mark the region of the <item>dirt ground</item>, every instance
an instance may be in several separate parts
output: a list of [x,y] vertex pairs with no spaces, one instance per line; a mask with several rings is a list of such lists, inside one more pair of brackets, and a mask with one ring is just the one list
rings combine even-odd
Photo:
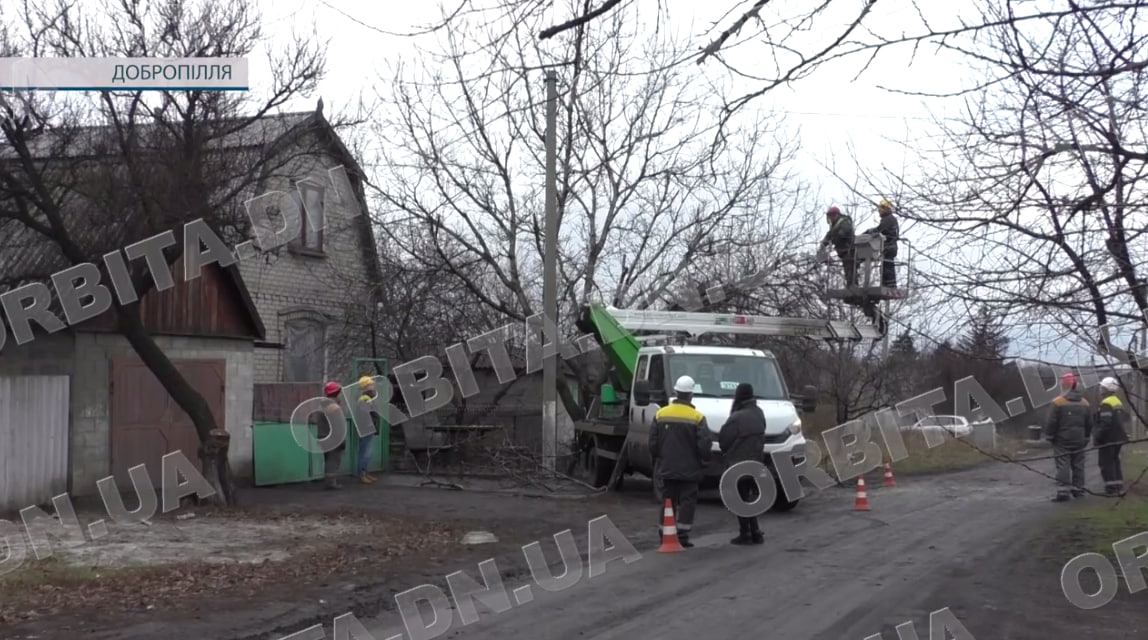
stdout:
[[[520,546],[572,527],[583,550],[587,520],[606,514],[642,552],[644,559],[570,590],[496,616],[481,609],[483,620],[446,636],[476,640],[528,633],[550,639],[695,638],[722,628],[721,637],[771,630],[770,637],[823,640],[897,635],[893,626],[912,619],[925,639],[928,612],[948,606],[977,639],[1118,638],[1143,637],[1148,628],[1148,612],[1124,589],[1111,604],[1094,611],[1078,610],[1065,599],[1059,584],[1060,569],[1069,558],[1135,532],[1138,519],[1095,515],[1106,499],[1090,497],[1070,506],[1049,504],[1051,461],[994,465],[933,476],[904,475],[894,489],[881,488],[881,473],[869,474],[871,512],[855,512],[853,488],[836,488],[811,495],[793,512],[762,517],[768,544],[749,550],[729,546],[735,521],[711,494],[699,507],[695,531],[698,547],[681,556],[654,555],[657,511],[645,480],[628,480],[625,492],[580,498],[574,490],[549,498],[388,485],[324,492],[311,486],[248,490],[239,513],[191,508],[196,517],[157,523],[146,531],[118,531],[91,547],[62,550],[55,559],[28,562],[43,573],[58,572],[50,579],[0,577],[0,637],[15,640],[193,640],[276,640],[321,620],[329,624],[333,617],[352,610],[379,640],[399,632],[392,595],[423,583],[441,584],[445,574],[462,569],[475,576],[477,562],[495,556],[510,586],[526,577]],[[152,562],[179,557],[185,564],[154,572],[131,568],[144,545]],[[463,533],[477,530],[492,532],[499,542],[470,548],[459,544]]]

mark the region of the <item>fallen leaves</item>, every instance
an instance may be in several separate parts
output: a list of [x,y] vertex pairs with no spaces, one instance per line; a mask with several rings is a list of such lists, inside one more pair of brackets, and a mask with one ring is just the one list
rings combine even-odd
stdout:
[[[0,577],[0,623],[9,624],[63,614],[165,611],[177,610],[209,598],[251,599],[264,594],[269,587],[312,586],[334,577],[372,572],[378,574],[397,559],[444,554],[452,550],[465,530],[447,523],[349,511],[301,514],[277,510],[200,510],[197,519],[209,519],[215,534],[226,539],[229,528],[256,519],[261,523],[275,523],[278,535],[265,543],[288,552],[287,559],[250,562],[179,562],[158,566],[135,566],[96,568],[71,565],[57,556],[41,561],[32,561],[14,574]],[[296,525],[304,520],[314,523],[316,517],[331,525],[329,529],[310,527],[301,535]]]

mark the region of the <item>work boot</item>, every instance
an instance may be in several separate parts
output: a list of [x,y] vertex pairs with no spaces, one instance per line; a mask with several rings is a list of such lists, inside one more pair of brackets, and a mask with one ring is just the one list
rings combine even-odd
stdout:
[[679,542],[683,548],[690,548],[695,547],[693,543],[689,541],[689,536],[686,534],[678,533]]
[[1050,500],[1053,502],[1066,502],[1070,500],[1069,494],[1065,493],[1058,493]]
[[362,484],[371,484],[375,482],[375,479],[368,474],[364,473],[359,475],[359,482]]
[[1075,498],[1081,498],[1085,497],[1086,493],[1085,491],[1081,490],[1074,490],[1071,495]]
[[731,544],[740,546],[752,544],[751,535],[744,533],[740,533],[739,535],[730,540]]
[[751,534],[751,540],[752,544],[756,545],[760,545],[764,544],[764,537],[762,531],[753,531]]

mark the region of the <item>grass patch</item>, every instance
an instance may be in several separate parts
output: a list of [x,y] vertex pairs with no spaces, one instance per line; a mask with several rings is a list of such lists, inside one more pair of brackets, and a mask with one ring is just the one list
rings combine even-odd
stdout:
[[[924,475],[960,471],[974,468],[998,461],[999,458],[1013,456],[1023,447],[1023,443],[1015,440],[997,437],[995,449],[989,450],[979,448],[971,439],[958,439],[945,435],[942,443],[931,448],[920,433],[901,433],[908,454],[906,458],[892,462],[893,476],[908,475]],[[826,452],[820,466],[836,479],[836,475],[831,458]],[[876,440],[887,460],[889,456],[881,441],[880,436],[876,436]],[[824,440],[817,443],[824,450]],[[883,473],[879,468],[872,473]]]
[[0,597],[22,590],[44,586],[59,587],[80,586],[93,581],[112,580],[129,576],[134,576],[156,571],[156,567],[97,567],[72,564],[56,556],[52,556],[41,560],[36,560],[29,550],[29,555],[22,566],[14,571],[0,576]]
[[1092,551],[1114,558],[1113,543],[1148,530],[1148,497],[1140,495],[1129,495],[1120,500],[1097,498],[1089,499],[1086,503],[1073,505],[1060,516],[1065,533],[1077,542],[1071,548],[1077,552]]

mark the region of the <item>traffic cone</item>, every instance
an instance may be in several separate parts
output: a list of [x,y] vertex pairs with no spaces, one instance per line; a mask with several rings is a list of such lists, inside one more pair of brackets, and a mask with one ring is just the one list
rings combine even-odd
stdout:
[[662,553],[672,553],[686,551],[681,545],[678,536],[673,509],[672,500],[666,499],[665,503],[661,545],[657,552]]
[[854,511],[870,511],[870,506],[868,501],[865,481],[864,476],[858,476],[857,489],[855,507]]
[[883,487],[888,488],[895,487],[896,485],[893,474],[890,461],[886,460],[884,464],[884,482]]

